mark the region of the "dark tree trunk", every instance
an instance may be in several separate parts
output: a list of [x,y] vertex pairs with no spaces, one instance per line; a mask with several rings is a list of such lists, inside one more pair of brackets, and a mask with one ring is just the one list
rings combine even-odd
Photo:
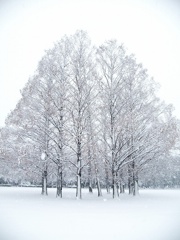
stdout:
[[99,177],[99,171],[98,170],[96,158],[94,159],[95,167],[96,181],[97,188],[98,192],[98,197],[101,197],[102,195],[101,187]]
[[128,184],[129,194],[133,194],[133,168],[132,164],[129,164],[128,167]]
[[135,171],[134,169],[133,178],[133,195],[135,196],[139,194],[138,180],[138,175]]
[[44,195],[48,195],[47,188],[47,169],[43,171],[42,176],[42,190],[41,194]]
[[57,190],[56,197],[58,197],[62,198],[62,165],[58,165],[57,176]]
[[76,193],[76,197],[77,199],[81,199],[82,197],[82,190],[81,175],[81,169],[77,169],[77,184]]
[[117,182],[117,175],[115,171],[112,171],[112,182],[113,194],[113,198],[117,198],[118,197]]
[[126,193],[125,192],[125,186],[123,182],[121,180],[120,183],[120,194]]
[[82,197],[82,190],[81,175],[82,160],[81,157],[81,143],[80,139],[78,139],[77,150],[77,182],[76,193],[76,197],[77,199],[81,199]]
[[110,192],[110,186],[109,175],[108,170],[106,164],[105,165],[105,178],[106,186],[106,190],[109,195]]
[[126,193],[125,192],[125,187],[123,175],[123,169],[120,170],[119,178],[119,182],[120,194]]
[[97,178],[97,183],[96,181],[98,193],[98,197],[101,197],[102,195],[101,186],[100,185],[100,181],[98,177]]
[[88,169],[88,179],[89,193],[93,193],[92,182],[92,170],[91,159],[91,155],[90,150],[89,148],[88,155],[88,162],[89,160]]

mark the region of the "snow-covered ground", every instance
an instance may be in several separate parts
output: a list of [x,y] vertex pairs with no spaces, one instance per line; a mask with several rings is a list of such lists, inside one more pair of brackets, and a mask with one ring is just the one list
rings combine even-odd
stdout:
[[111,195],[107,195],[104,190],[103,197],[98,198],[96,192],[89,194],[87,190],[83,188],[83,200],[75,200],[75,189],[63,189],[64,199],[57,199],[55,196],[55,189],[49,189],[49,196],[40,196],[40,188],[30,188],[0,187],[0,240],[83,240],[161,240],[180,240],[180,190],[140,190],[140,196],[134,197],[127,194],[122,195],[119,200],[113,200]]

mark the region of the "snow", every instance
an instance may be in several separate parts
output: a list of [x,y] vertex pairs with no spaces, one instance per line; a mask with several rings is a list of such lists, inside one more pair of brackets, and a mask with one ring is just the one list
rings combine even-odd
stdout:
[[97,197],[97,191],[91,194],[84,188],[82,192],[83,200],[76,200],[75,193],[75,189],[63,189],[63,199],[56,198],[56,189],[49,189],[49,196],[44,196],[40,195],[41,189],[37,188],[13,187],[0,187],[0,240],[77,240],[97,240],[161,240],[180,240],[180,190],[140,190],[140,195],[136,197],[130,196],[127,194],[122,195],[119,199],[113,200],[111,195],[103,191],[103,197]]

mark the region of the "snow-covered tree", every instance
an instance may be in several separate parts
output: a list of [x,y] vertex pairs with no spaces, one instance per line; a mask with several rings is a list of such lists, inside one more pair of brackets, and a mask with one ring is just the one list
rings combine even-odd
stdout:
[[70,104],[71,122],[69,128],[70,133],[72,140],[70,143],[70,147],[76,155],[76,161],[71,161],[76,170],[77,180],[77,187],[76,196],[79,200],[82,196],[81,191],[81,180],[82,170],[88,163],[88,159],[84,159],[83,150],[85,143],[85,137],[87,129],[87,125],[89,118],[89,108],[92,102],[91,101],[92,97],[91,96],[96,78],[95,66],[93,62],[92,48],[90,46],[90,42],[89,38],[86,33],[82,31],[78,31],[71,39],[73,48],[71,53],[70,78]]
[[[114,40],[106,42],[98,48],[92,47],[91,42],[86,32],[78,31],[73,35],[64,37],[57,42],[52,49],[47,50],[39,63],[35,74],[30,79],[22,91],[22,97],[15,108],[7,118],[5,128],[1,129],[0,148],[0,163],[1,167],[5,161],[14,162],[17,173],[19,170],[19,176],[25,174],[31,179],[41,175],[42,181],[42,194],[47,194],[47,177],[57,178],[57,197],[62,197],[63,178],[66,183],[77,183],[76,194],[77,199],[82,199],[82,184],[89,187],[91,193],[95,181],[98,191],[98,196],[101,196],[101,183],[105,186],[108,192],[113,188],[113,199],[119,196],[119,188],[123,194],[126,181],[129,188],[129,193],[138,194],[139,175],[151,166],[163,161],[173,147],[178,137],[177,122],[173,116],[171,107],[161,102],[156,96],[156,84],[148,75],[142,64],[138,64],[133,55],[128,55],[126,49]],[[11,171],[14,165],[10,164]]]

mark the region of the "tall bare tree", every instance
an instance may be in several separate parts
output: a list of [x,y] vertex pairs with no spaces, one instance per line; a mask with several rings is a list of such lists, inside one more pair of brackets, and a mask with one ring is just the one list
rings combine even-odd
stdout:
[[81,189],[81,180],[82,170],[88,163],[88,159],[83,159],[83,149],[85,145],[85,140],[86,128],[89,117],[88,112],[89,107],[91,103],[91,95],[93,91],[93,87],[96,76],[94,63],[92,61],[93,56],[92,55],[92,50],[90,47],[90,41],[86,33],[82,31],[78,31],[72,38],[72,43],[73,49],[71,57],[71,66],[70,79],[71,83],[70,90],[71,94],[70,98],[71,106],[71,110],[70,108],[72,122],[70,127],[72,139],[71,147],[76,155],[76,162],[71,162],[76,169],[77,181],[77,187],[76,196],[79,200],[82,196]]

